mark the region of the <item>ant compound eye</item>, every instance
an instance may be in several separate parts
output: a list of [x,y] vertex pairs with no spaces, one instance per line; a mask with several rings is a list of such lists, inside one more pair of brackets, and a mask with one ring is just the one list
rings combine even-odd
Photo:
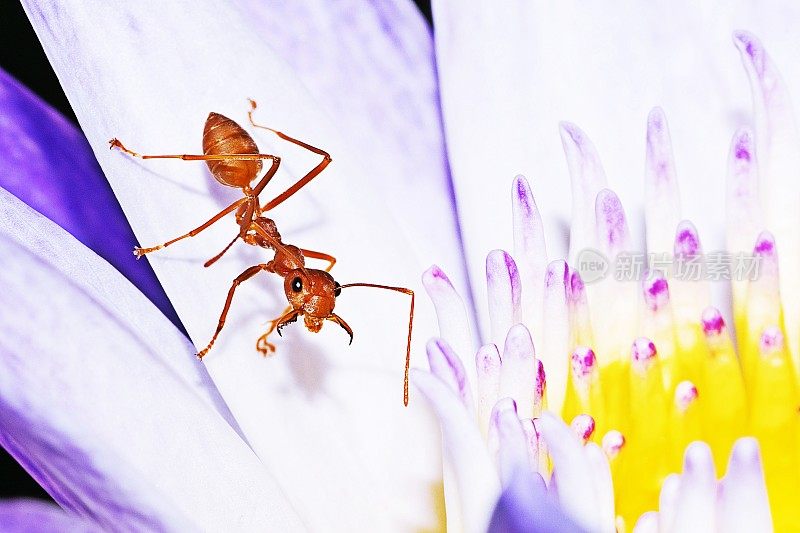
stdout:
[[302,281],[300,277],[297,277],[292,280],[291,287],[294,292],[298,292],[302,291],[303,286]]
[[337,282],[335,282],[334,287],[334,294],[337,298],[341,293],[341,285]]

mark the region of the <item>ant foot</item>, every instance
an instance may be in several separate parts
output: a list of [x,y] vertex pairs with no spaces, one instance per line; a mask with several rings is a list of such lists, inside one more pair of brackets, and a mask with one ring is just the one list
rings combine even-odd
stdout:
[[154,251],[160,250],[164,246],[159,244],[159,246],[148,248],[135,247],[133,251],[134,255],[135,255],[137,260],[143,256]]
[[267,334],[261,336],[258,340],[256,345],[256,349],[263,357],[267,357],[273,354],[276,350],[275,345],[267,341]]
[[216,334],[215,336],[206,347],[196,354],[198,358],[198,359],[202,360],[204,356],[208,353],[213,346],[216,339]]
[[122,149],[123,147],[122,143],[116,138],[112,138],[112,139],[108,141],[110,146],[109,145],[109,149],[118,148]]

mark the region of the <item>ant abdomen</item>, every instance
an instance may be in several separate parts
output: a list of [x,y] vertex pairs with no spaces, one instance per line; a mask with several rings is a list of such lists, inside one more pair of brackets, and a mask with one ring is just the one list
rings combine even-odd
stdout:
[[[259,154],[259,149],[249,133],[232,120],[220,114],[212,112],[208,117],[205,124],[203,135],[203,151],[206,155],[229,154]],[[254,160],[210,160],[206,162],[212,174],[220,183],[229,186],[243,189],[249,185],[262,169],[262,159]]]

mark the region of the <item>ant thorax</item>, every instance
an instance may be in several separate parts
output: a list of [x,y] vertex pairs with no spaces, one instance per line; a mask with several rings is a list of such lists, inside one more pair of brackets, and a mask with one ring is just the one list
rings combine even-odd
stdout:
[[297,247],[293,245],[282,244],[279,249],[275,249],[275,255],[273,259],[267,263],[267,270],[275,273],[285,278],[291,271],[304,268],[305,264],[305,260],[301,250]]

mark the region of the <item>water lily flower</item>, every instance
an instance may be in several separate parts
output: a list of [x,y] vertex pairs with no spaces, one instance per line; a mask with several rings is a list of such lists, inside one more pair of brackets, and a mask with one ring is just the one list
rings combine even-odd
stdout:
[[[453,2],[435,2],[437,67],[443,95],[440,109],[432,38],[416,13],[404,2],[285,3],[235,2],[226,10],[204,0],[190,4],[41,2],[23,3],[67,94],[94,153],[141,245],[156,243],[191,228],[236,198],[210,179],[202,164],[134,160],[107,150],[106,140],[117,136],[141,153],[197,152],[204,116],[215,110],[244,123],[247,97],[260,101],[259,120],[334,153],[334,166],[273,213],[283,233],[296,242],[340,257],[334,274],[343,281],[375,281],[416,287],[418,272],[435,261],[452,274],[457,291],[482,303],[485,295],[474,265],[499,222],[482,223],[470,213],[498,213],[500,188],[483,186],[488,176],[503,178],[532,169],[520,160],[545,161],[552,143],[539,144],[522,134],[547,122],[514,106],[534,99],[563,116],[577,116],[553,105],[551,93],[531,98],[531,86],[565,64],[542,46],[543,70],[520,68],[519,53],[549,17],[511,11],[484,17],[477,1],[456,12]],[[222,337],[202,365],[194,359],[195,349],[123,278],[54,225],[4,193],[1,236],[19,254],[4,257],[1,286],[19,302],[19,310],[6,308],[1,323],[15,334],[4,338],[0,394],[4,409],[2,442],[67,509],[107,528],[335,530],[394,530],[444,526],[438,434],[422,401],[403,410],[399,400],[406,302],[385,294],[350,293],[336,307],[356,330],[356,344],[345,352],[340,332],[327,328],[317,336],[287,328],[277,356],[265,361],[254,355],[253,343],[284,305],[278,280],[253,281],[240,291]],[[543,332],[542,366],[564,365],[548,376],[549,390],[572,391],[565,353],[590,362],[589,345],[611,379],[625,378],[626,358],[609,367],[607,354],[628,352],[633,338],[636,288],[603,282],[585,288],[563,261],[548,265],[537,244],[545,240],[535,225],[518,228],[527,262],[514,250],[520,273],[551,280],[541,295],[514,288],[505,253],[494,254],[496,324],[479,305],[479,328],[460,336],[442,334],[461,356],[481,331],[501,346],[511,326],[524,321],[536,339]],[[149,259],[190,338],[197,346],[206,343],[232,279],[246,267],[264,261],[262,251],[238,246],[210,270],[197,267],[231,239],[230,221]],[[472,524],[500,527],[526,515],[516,504],[542,493],[541,480],[519,466],[522,455],[508,402],[495,409],[491,387],[479,404],[487,432],[493,427],[504,480],[483,494],[478,514],[500,495],[498,511]],[[605,185],[598,159],[580,131],[567,124],[561,132],[581,195],[576,195],[575,254],[595,237],[595,198]],[[571,434],[551,446],[560,496],[582,478],[565,472],[572,457],[603,459],[594,446],[576,444]],[[566,496],[549,506],[554,526],[589,525],[592,513],[609,525],[608,499],[576,508]],[[257,135],[262,150],[281,155],[284,185],[316,163],[308,154],[269,135]],[[615,239],[599,251],[616,252],[638,231],[627,232],[616,195],[602,192],[600,229]],[[631,335],[617,324],[606,329],[595,301],[605,293],[624,309]],[[623,433],[597,415],[594,436],[605,434],[606,449],[620,451],[612,470],[624,465]],[[417,311],[415,354],[435,332],[433,308],[423,303]],[[443,111],[460,217],[455,216],[440,120]],[[581,80],[571,80],[569,106],[579,94],[584,106],[599,111],[598,98],[586,99]],[[567,196],[555,187],[539,201],[563,212]],[[665,331],[664,305],[654,305],[651,336]],[[579,19],[599,21],[597,31],[609,33],[610,15],[586,12]],[[775,333],[763,344],[783,362],[784,345]],[[468,288],[458,230],[463,230],[473,285]],[[567,250],[563,238],[547,240],[557,257]],[[691,405],[692,385],[703,395],[703,383],[692,382],[680,397]],[[697,160],[710,160],[699,142],[691,145]],[[564,231],[548,214],[542,223],[552,232]],[[717,116],[708,122],[717,134],[728,124]],[[522,390],[519,382],[505,380],[512,398]],[[536,436],[533,422],[521,424],[526,437]],[[47,336],[29,317],[45,317]],[[564,427],[552,419],[552,434],[564,436]],[[731,21],[714,13],[707,16],[722,26]],[[577,22],[569,7],[555,14]],[[632,123],[619,120],[620,131],[634,132]],[[517,360],[529,374],[531,357]],[[537,450],[537,465],[544,463],[544,445]],[[491,79],[513,79],[520,83],[492,84]],[[638,189],[622,187],[623,200]],[[640,60],[646,63],[655,55],[644,50]],[[774,282],[757,294],[774,294]],[[560,412],[558,394],[548,404]],[[586,435],[586,418],[575,424]],[[671,283],[671,301],[681,298]],[[41,395],[42,382],[54,385]]]
[[[795,530],[800,522],[793,500],[798,488],[797,376],[785,334],[789,321],[781,305],[777,238],[762,225],[763,196],[757,196],[761,134],[785,149],[800,150],[791,131],[771,127],[771,102],[787,103],[786,89],[760,42],[748,32],[736,32],[733,37],[752,82],[758,120],[764,131],[737,130],[730,149],[728,217],[736,226],[729,253],[703,254],[698,230],[689,221],[678,221],[677,181],[668,126],[662,109],[652,109],[647,122],[646,173],[648,254],[634,252],[621,200],[607,188],[596,150],[583,132],[571,124],[561,126],[577,206],[595,205],[591,215],[577,215],[572,231],[577,270],[560,259],[547,264],[542,219],[526,179],[518,175],[512,185],[514,253],[495,250],[486,257],[486,286],[491,343],[478,349],[473,363],[467,355],[445,354],[443,340],[428,348],[431,374],[415,374],[415,381],[438,414],[457,490],[444,489],[465,521],[478,514],[487,523],[493,508],[482,505],[500,490],[485,482],[479,492],[463,483],[479,470],[501,484],[509,482],[507,459],[517,448],[488,435],[489,458],[496,452],[498,473],[476,463],[492,462],[452,426],[466,422],[445,407],[439,389],[450,388],[465,405],[467,420],[498,432],[500,401],[489,416],[487,406],[508,395],[515,409],[504,407],[518,426],[534,426],[545,404],[571,422],[573,455],[567,462],[546,427],[558,425],[565,436],[567,427],[546,413],[540,419],[542,436],[554,465],[550,484],[565,515],[589,531],[612,531],[637,524],[637,531],[771,530]],[[438,313],[441,337],[471,354],[469,328],[460,298],[440,268],[432,267],[422,279]],[[739,358],[722,314],[710,304],[709,282],[715,278],[736,281],[733,291]],[[580,459],[580,441],[587,442],[584,453],[606,450],[598,459],[615,480],[598,483],[586,459]],[[531,465],[547,479],[547,462],[540,459],[539,430],[516,454],[518,462],[526,449]],[[659,225],[672,218],[673,243],[665,254]],[[563,471],[583,470],[583,481],[566,485]],[[727,474],[719,484],[715,476],[730,455]],[[477,384],[476,407],[471,407],[470,381]],[[534,371],[537,361],[548,378],[546,389],[542,372]],[[538,329],[542,335],[534,342],[530,335]],[[481,442],[474,430],[468,438]],[[763,449],[763,474],[758,449]],[[747,508],[736,504],[748,498]],[[659,513],[642,514],[658,507]],[[630,348],[620,348],[627,338]]]
[[[352,349],[338,329],[326,328],[318,335],[287,327],[276,356],[263,361],[255,351],[255,341],[285,305],[281,280],[258,279],[241,288],[221,339],[201,364],[195,350],[133,287],[71,238],[9,195],[3,195],[3,247],[20,251],[3,255],[3,294],[20,299],[18,310],[5,305],[2,378],[4,445],[65,508],[109,528],[196,529],[354,530],[366,524],[378,530],[417,529],[439,523],[440,467],[437,440],[428,411],[420,401],[402,408],[402,385],[408,299],[357,289],[342,293],[337,310],[356,330]],[[316,23],[373,44],[372,56],[348,56],[346,39],[325,71],[362,85],[363,94],[350,93],[354,103],[379,86],[385,99],[371,98],[372,108],[335,116],[310,93],[311,82],[265,44],[255,13],[268,8],[256,3],[218,12],[214,3],[145,7],[120,4],[29,3],[25,5],[93,150],[141,244],[156,243],[195,226],[233,197],[209,177],[202,163],[136,161],[108,149],[107,140],[116,136],[142,153],[197,153],[206,114],[215,110],[246,124],[247,97],[260,101],[259,120],[334,153],[332,167],[273,214],[287,240],[337,255],[336,279],[413,286],[425,264],[440,256],[457,271],[462,260],[452,214],[440,130],[425,125],[438,122],[429,30],[411,6],[374,4],[370,12],[320,10]],[[149,259],[189,335],[199,345],[208,342],[232,279],[250,265],[268,260],[261,251],[240,246],[207,271],[199,266],[229,241],[234,224],[230,221]],[[284,158],[273,195],[316,163],[308,154],[270,135],[255,136],[261,148]],[[415,340],[431,337],[435,324],[422,304],[416,311]],[[390,144],[376,129],[390,124],[397,132],[425,131],[419,137],[399,136]],[[301,25],[289,5],[263,15]],[[425,206],[432,219],[406,222],[411,203]],[[392,150],[401,166],[384,168],[385,161],[372,158],[377,150]],[[375,114],[387,119],[378,126],[369,121]],[[402,114],[392,111],[397,101],[405,102]],[[392,67],[381,72],[377,58]]]

